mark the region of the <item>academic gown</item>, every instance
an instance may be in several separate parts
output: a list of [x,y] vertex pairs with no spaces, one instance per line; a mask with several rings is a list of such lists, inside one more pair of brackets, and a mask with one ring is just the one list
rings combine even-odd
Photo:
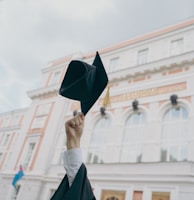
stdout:
[[89,181],[87,177],[87,172],[86,168],[84,164],[82,164],[78,171],[74,180],[70,188],[67,175],[66,174],[56,191],[50,200],[96,200],[94,195]]

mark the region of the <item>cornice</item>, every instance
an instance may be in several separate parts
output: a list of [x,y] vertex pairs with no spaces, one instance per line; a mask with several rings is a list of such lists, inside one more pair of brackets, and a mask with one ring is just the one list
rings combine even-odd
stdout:
[[56,96],[59,92],[60,85],[59,84],[55,84],[57,85],[54,85],[47,87],[37,89],[27,92],[28,96],[32,99],[39,98],[45,96],[55,95],[56,93]]
[[[111,73],[108,73],[109,79],[109,84],[129,79],[134,78],[141,76],[144,76],[153,74],[178,67],[181,66],[194,64],[194,51],[192,51],[180,55],[168,57],[160,60],[158,60],[141,65],[134,65],[136,66],[127,67]],[[53,96],[58,94],[59,92],[60,84],[55,84],[57,85],[52,85],[48,87],[41,88],[27,92],[28,96],[32,99],[53,95]]]
[[137,77],[139,76],[143,76],[153,74],[164,71],[165,70],[172,69],[179,66],[194,64],[194,51],[192,51],[183,54],[171,57],[163,58],[165,59],[158,60],[141,65],[137,65],[125,68],[108,74],[109,78],[109,82],[112,83],[118,82],[124,80]]

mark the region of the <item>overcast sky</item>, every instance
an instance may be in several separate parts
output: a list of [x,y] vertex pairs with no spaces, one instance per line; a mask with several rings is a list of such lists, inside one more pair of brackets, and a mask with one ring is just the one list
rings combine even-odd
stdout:
[[31,101],[25,92],[38,88],[41,74],[41,69],[45,67],[48,62],[76,52],[81,51],[85,53],[103,48],[132,38],[154,30],[160,28],[194,17],[194,0],[0,0],[0,113],[9,111],[29,106]]

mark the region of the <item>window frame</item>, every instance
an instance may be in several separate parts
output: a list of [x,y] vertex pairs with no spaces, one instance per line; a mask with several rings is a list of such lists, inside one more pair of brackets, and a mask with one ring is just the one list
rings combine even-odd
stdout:
[[[41,134],[39,133],[37,133],[36,136],[29,136],[25,145],[23,153],[21,159],[20,163],[22,163],[22,165],[25,170],[29,170],[31,166],[33,159],[34,161],[34,156],[37,149],[38,144],[40,137]],[[27,164],[26,163],[26,158],[29,150],[29,146],[31,143],[35,143],[35,145],[30,157],[30,158]]]
[[[107,141],[108,137],[109,129],[111,126],[111,118],[108,116],[104,117],[101,117],[97,119],[94,125],[90,142],[87,154],[86,162],[89,163],[105,163],[106,161],[104,157],[105,154]],[[96,126],[102,126],[98,123],[103,120],[105,123],[107,119],[108,120],[106,126],[103,126],[99,128]],[[95,127],[97,127],[97,130],[95,130]],[[99,136],[103,136],[104,135],[104,138]],[[102,133],[106,132],[106,134],[104,134]],[[97,144],[96,142],[97,140]]]
[[184,38],[182,37],[180,38],[178,38],[170,41],[170,54],[171,56],[175,56],[181,54],[183,51],[184,42]]
[[[175,161],[176,162],[183,161],[187,161],[188,159],[189,151],[188,147],[189,139],[189,113],[185,106],[181,105],[176,105],[178,106],[169,107],[163,115],[162,119],[161,130],[161,135],[160,156],[160,161],[163,162],[171,162]],[[177,110],[183,109],[180,112],[179,113],[179,117],[173,118],[174,117],[169,115],[175,115],[171,112],[173,112],[173,110]],[[185,129],[184,129],[186,125],[187,130],[187,135],[182,135],[181,130]],[[172,134],[173,130],[181,131],[176,134],[177,135]],[[184,112],[186,111],[186,116],[185,116],[181,112],[183,112],[184,109]],[[184,116],[182,117],[181,119],[180,115]],[[166,128],[166,133],[164,132],[165,130]]]
[[60,79],[61,71],[55,71],[52,76],[51,80],[50,85],[57,85],[59,83]]
[[149,49],[150,48],[143,48],[145,49],[141,49],[137,51],[137,63],[136,61],[137,65],[142,65],[148,63]]
[[[144,135],[140,129],[147,130],[145,129],[147,118],[145,111],[141,109],[137,110],[139,111],[132,112],[127,115],[124,125],[123,133],[123,137],[121,146],[120,155],[120,163],[124,163],[129,162],[135,163],[142,162],[143,150],[143,145],[145,142]],[[137,117],[137,114],[142,114],[143,116],[142,123],[138,123],[126,125],[129,123],[130,119],[133,120],[135,120],[132,118],[136,115]],[[134,139],[129,138],[133,135],[129,134],[128,136],[127,132],[132,133],[132,131],[127,131],[130,129],[135,129],[135,132],[136,130],[138,134],[138,138],[132,138]],[[140,139],[140,136],[143,135],[143,138]],[[134,156],[135,154],[135,157],[131,157]]]
[[119,63],[120,57],[118,56],[116,57],[114,57],[110,59],[109,66],[109,71],[110,73],[113,72],[117,71],[119,68]]

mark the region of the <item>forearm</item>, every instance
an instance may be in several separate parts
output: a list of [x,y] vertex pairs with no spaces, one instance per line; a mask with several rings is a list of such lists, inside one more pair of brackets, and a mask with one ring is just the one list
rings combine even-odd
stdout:
[[67,151],[64,152],[64,166],[66,170],[69,182],[70,187],[82,163],[82,156],[80,146],[80,142],[83,131],[84,123],[84,115],[81,113],[69,120],[65,123],[66,133],[67,139],[66,141]]

